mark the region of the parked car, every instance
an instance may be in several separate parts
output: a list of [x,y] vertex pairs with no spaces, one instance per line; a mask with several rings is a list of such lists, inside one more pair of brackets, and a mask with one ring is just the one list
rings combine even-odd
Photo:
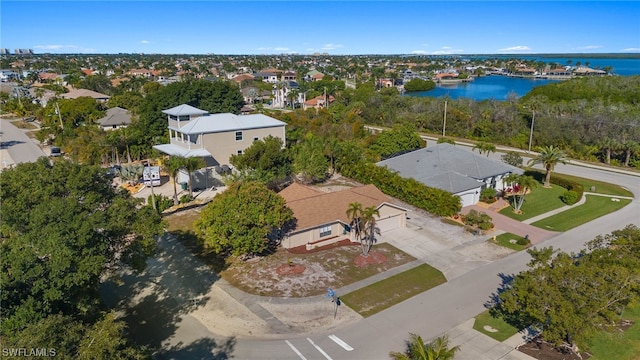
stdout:
[[53,157],[58,157],[62,155],[62,152],[60,148],[55,146],[51,148],[50,152],[50,156]]

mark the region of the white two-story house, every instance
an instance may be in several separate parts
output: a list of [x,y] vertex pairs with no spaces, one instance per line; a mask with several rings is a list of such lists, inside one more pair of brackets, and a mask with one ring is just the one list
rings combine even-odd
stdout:
[[243,153],[254,141],[262,139],[270,135],[282,139],[284,147],[285,139],[285,129],[286,123],[262,114],[238,115],[228,113],[210,114],[206,111],[198,109],[189,105],[184,104],[162,111],[167,114],[170,144],[155,145],[154,148],[166,154],[187,157],[200,157],[204,158],[208,166],[215,166],[228,165],[231,155]]

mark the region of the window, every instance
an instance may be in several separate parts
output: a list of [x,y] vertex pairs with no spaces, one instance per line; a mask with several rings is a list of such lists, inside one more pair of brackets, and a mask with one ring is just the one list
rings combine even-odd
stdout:
[[258,141],[259,139],[259,137],[255,137],[254,136],[253,141]]
[[180,115],[178,118],[179,121],[188,121],[190,120],[190,116],[188,115]]
[[239,131],[235,132],[235,137],[236,141],[242,141],[243,139],[243,135],[242,131]]
[[240,155],[244,154],[243,153],[243,151],[241,150],[237,150],[237,154]]
[[331,235],[331,225],[327,225],[320,228],[320,237],[323,237]]

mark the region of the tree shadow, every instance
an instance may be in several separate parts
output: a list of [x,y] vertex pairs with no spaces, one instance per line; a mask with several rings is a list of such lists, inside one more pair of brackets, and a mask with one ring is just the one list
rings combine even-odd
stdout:
[[219,360],[226,360],[233,357],[231,354],[235,348],[236,342],[235,337],[230,337],[223,344],[218,344],[214,339],[208,338],[201,338],[185,346],[181,341],[179,344],[173,346],[162,350],[155,354],[154,358],[159,359],[196,359]]
[[0,142],[0,149],[5,149],[11,147],[15,145],[25,143],[22,141],[12,140],[10,141],[6,141]]
[[[208,294],[211,287],[219,278],[216,272],[195,256],[173,236],[165,234],[158,241],[158,254],[148,259],[146,269],[139,273],[126,269],[120,269],[116,277],[103,282],[100,292],[106,306],[117,311],[128,326],[129,337],[139,345],[145,345],[156,351],[162,349],[162,343],[174,336],[182,319],[196,309],[205,305],[209,299]],[[193,349],[202,348],[206,343],[197,344]],[[185,349],[192,347],[188,344]],[[181,326],[190,326],[188,323]]]
[[501,283],[498,287],[496,291],[489,296],[489,301],[485,302],[484,307],[488,309],[495,309],[500,303],[500,294],[510,288],[511,284],[515,277],[515,274],[508,274],[500,273],[497,275],[501,278]]

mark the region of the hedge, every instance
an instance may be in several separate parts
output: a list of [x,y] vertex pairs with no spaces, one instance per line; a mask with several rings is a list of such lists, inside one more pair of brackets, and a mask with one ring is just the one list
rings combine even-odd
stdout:
[[342,175],[352,178],[364,184],[373,184],[386,194],[399,199],[418,208],[422,209],[432,214],[440,216],[451,216],[457,213],[461,210],[461,199],[457,196],[443,190],[429,187],[412,178],[404,178],[385,167],[381,167],[371,163],[360,162],[350,166],[346,166],[341,169]]

